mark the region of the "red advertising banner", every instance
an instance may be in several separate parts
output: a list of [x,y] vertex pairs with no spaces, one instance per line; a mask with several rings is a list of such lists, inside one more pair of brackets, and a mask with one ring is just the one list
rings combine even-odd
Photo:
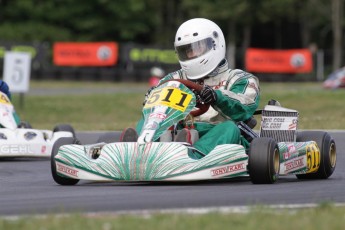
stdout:
[[245,60],[246,70],[250,72],[271,73],[309,73],[312,71],[313,67],[312,55],[309,49],[299,49],[279,50],[259,49],[253,48],[249,48],[246,52]]
[[108,66],[115,65],[118,60],[118,44],[115,42],[92,42],[88,43],[76,42],[58,42],[54,44],[53,51],[53,61],[55,65],[62,66]]

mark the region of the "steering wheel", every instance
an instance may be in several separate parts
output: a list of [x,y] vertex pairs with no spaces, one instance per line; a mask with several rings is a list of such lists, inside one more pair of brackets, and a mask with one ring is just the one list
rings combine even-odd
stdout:
[[[182,79],[171,79],[165,81],[158,85],[171,81],[175,81],[179,82],[183,84],[187,87],[193,91],[193,90],[199,93],[200,93],[203,88],[204,87],[200,85],[188,80]],[[199,116],[203,114],[209,109],[210,105],[211,104],[202,104],[198,102],[197,101],[196,107],[197,109],[190,112],[190,116],[191,115],[194,117]]]

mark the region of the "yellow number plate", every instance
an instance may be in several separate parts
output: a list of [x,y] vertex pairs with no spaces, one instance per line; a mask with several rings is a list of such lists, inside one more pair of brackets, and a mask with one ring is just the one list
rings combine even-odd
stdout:
[[4,95],[0,95],[0,103],[3,104],[11,104],[11,103]]
[[313,142],[312,143],[306,146],[306,150],[307,160],[308,169],[307,173],[309,173],[316,172],[318,169],[320,165],[320,153],[319,149],[316,144],[317,143]]
[[150,95],[144,107],[145,108],[149,108],[160,105],[167,106],[183,112],[185,111],[192,98],[192,95],[185,92],[177,88],[169,87],[161,89],[155,89]]

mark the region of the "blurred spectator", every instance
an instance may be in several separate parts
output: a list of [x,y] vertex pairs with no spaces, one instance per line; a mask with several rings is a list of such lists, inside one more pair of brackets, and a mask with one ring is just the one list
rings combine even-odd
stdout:
[[157,86],[161,78],[164,77],[165,73],[163,69],[159,67],[152,67],[150,71],[151,76],[149,80],[149,84],[151,87],[156,86]]
[[331,73],[323,83],[323,87],[326,89],[330,89],[345,88],[345,66]]

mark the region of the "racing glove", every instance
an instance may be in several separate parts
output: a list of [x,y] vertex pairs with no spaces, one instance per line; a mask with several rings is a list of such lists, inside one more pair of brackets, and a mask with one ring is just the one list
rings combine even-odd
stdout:
[[156,86],[151,87],[146,93],[145,96],[143,103],[143,107],[145,105],[147,101],[152,90],[156,88]]
[[206,85],[205,85],[201,91],[200,93],[200,97],[202,101],[206,104],[211,104],[215,103],[217,99],[217,95],[214,89],[213,90],[210,86]]

